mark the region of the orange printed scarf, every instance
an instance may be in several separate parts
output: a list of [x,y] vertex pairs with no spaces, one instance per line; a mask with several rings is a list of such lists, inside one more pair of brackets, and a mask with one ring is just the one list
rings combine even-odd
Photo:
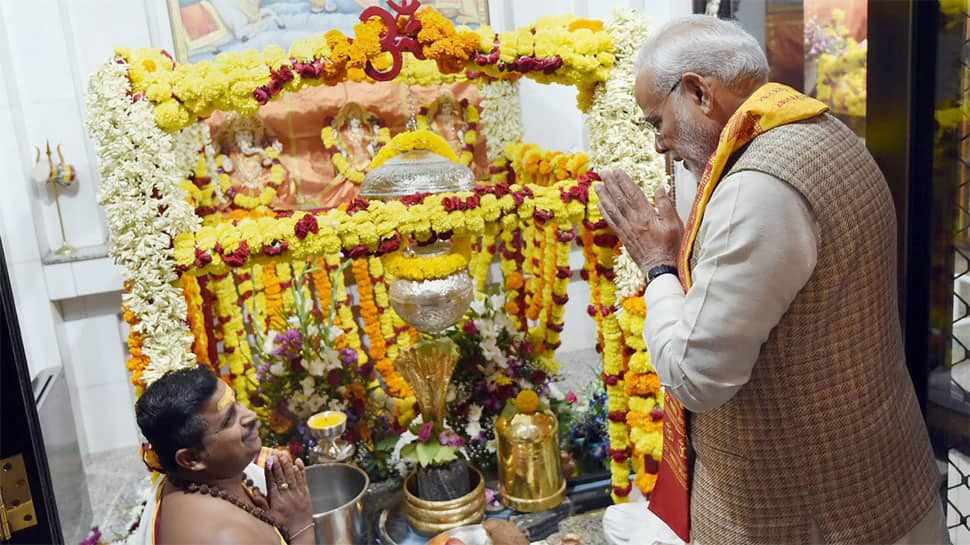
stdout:
[[[768,83],[756,90],[731,117],[721,133],[717,148],[707,165],[699,185],[681,244],[678,265],[681,284],[686,292],[692,285],[690,262],[693,249],[706,207],[732,156],[756,137],[773,128],[818,116],[828,109],[826,105],[791,88],[780,84]],[[664,393],[663,448],[657,481],[650,499],[649,509],[668,524],[674,532],[686,542],[690,541],[690,488],[692,466],[689,454],[686,412],[682,404],[669,392]]]

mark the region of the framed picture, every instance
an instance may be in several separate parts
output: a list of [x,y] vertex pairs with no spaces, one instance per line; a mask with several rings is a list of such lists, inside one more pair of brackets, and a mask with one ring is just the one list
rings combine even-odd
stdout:
[[[251,49],[262,50],[272,44],[288,49],[293,42],[334,29],[353,36],[353,27],[359,20],[359,15],[367,6],[378,5],[387,8],[387,0],[167,0],[176,58],[177,62],[194,62],[213,57],[221,52]],[[421,4],[433,6],[457,24],[473,27],[488,23],[488,0],[424,0]]]

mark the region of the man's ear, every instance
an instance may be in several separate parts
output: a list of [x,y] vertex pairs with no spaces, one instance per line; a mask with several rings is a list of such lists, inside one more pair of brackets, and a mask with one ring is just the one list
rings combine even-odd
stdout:
[[686,72],[682,77],[682,84],[684,88],[685,97],[694,104],[706,115],[713,113],[715,104],[714,101],[712,83],[710,79],[693,72]]
[[178,466],[188,471],[195,472],[202,471],[207,468],[207,464],[200,450],[189,448],[181,448],[175,454],[175,461]]

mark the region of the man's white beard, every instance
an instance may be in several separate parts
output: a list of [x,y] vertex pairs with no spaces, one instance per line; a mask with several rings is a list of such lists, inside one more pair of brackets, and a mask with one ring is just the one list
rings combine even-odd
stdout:
[[679,133],[677,140],[683,147],[679,152],[684,161],[685,165],[691,164],[689,171],[695,178],[695,184],[702,175],[707,163],[716,150],[718,140],[720,135],[706,126],[700,126],[690,123],[679,103],[674,105],[674,113]]

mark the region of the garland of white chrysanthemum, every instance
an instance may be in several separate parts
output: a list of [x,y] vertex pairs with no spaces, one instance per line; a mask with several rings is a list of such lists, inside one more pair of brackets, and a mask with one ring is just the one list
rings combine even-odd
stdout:
[[520,142],[524,135],[524,130],[521,117],[521,106],[519,94],[518,83],[503,80],[491,82],[482,86],[481,93],[482,97],[480,118],[481,122],[481,132],[487,143],[487,156],[490,164],[503,156],[506,145],[515,142]]
[[88,129],[99,150],[101,183],[98,201],[105,209],[112,240],[111,253],[117,263],[125,268],[129,290],[124,303],[140,321],[135,328],[144,338],[143,353],[150,360],[142,375],[147,385],[168,371],[196,364],[192,348],[192,335],[186,323],[187,305],[180,288],[175,285],[177,278],[171,241],[183,231],[198,229],[199,220],[178,185],[186,173],[191,171],[200,136],[199,128],[190,128],[174,134],[165,133],[156,125],[153,106],[147,99],[132,103],[126,65],[112,58],[91,77],[87,94]]
[[[638,183],[647,195],[652,196],[657,187],[667,181],[663,157],[655,152],[653,136],[636,123],[641,113],[634,97],[634,87],[636,75],[635,61],[640,47],[647,35],[649,28],[645,17],[636,10],[616,9],[606,26],[613,38],[616,61],[609,80],[597,87],[586,122],[590,136],[589,163],[594,170],[623,169]],[[624,249],[615,263],[617,298],[635,295],[643,285],[642,273]]]

